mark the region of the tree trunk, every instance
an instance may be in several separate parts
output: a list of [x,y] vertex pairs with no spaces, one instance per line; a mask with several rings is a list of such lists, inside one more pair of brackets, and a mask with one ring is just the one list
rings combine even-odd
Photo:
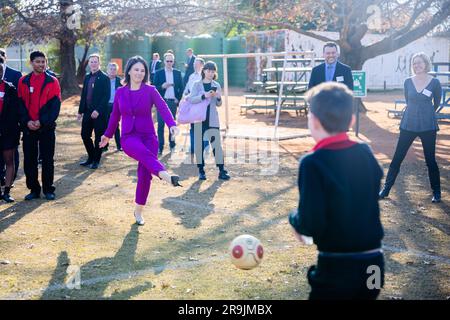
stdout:
[[75,39],[67,39],[63,38],[65,39],[60,39],[60,50],[61,72],[61,76],[60,83],[63,95],[68,96],[75,94],[79,94],[80,90],[77,80],[76,76],[75,55]]
[[77,71],[77,78],[78,84],[82,84],[84,80],[85,74],[86,76],[86,71],[85,71],[87,64],[87,55],[90,48],[90,43],[86,43],[85,46],[83,56],[81,60],[79,60],[79,63]]
[[63,96],[66,97],[75,94],[79,94],[80,90],[77,82],[76,75],[75,49],[76,41],[76,36],[74,30],[67,22],[71,14],[65,11],[73,4],[73,0],[66,1],[60,0],[61,31],[59,35],[60,48],[61,76],[60,83]]

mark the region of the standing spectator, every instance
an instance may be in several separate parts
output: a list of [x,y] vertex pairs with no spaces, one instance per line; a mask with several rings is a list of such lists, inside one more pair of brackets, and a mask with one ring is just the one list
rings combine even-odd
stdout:
[[[183,91],[183,85],[181,73],[179,70],[173,68],[173,65],[175,58],[174,54],[170,53],[165,53],[164,58],[165,68],[160,70],[155,73],[155,79],[154,84],[160,94],[164,99],[168,106],[174,118],[176,117],[177,107],[182,97]],[[165,122],[158,111],[157,117],[158,123],[159,156],[163,151],[165,142],[164,137]],[[174,151],[176,145],[175,138],[170,131],[169,134],[170,152]]]
[[421,140],[429,177],[431,188],[433,192],[432,202],[441,202],[440,173],[435,157],[436,137],[439,129],[435,112],[440,104],[442,93],[441,85],[438,79],[431,76],[427,73],[431,70],[431,62],[429,57],[425,53],[421,52],[414,55],[411,61],[412,65],[412,73],[415,75],[406,79],[404,83],[404,93],[407,106],[402,118],[400,125],[400,133],[396,149],[388,171],[384,187],[380,193],[380,199],[387,197],[393,185],[400,170],[400,166],[410,147],[414,140],[419,137]]
[[138,179],[136,191],[134,216],[137,224],[142,226],[145,222],[142,213],[147,200],[151,185],[152,175],[174,186],[179,186],[179,176],[170,176],[162,163],[157,160],[157,142],[152,117],[152,108],[156,105],[158,112],[167,124],[171,133],[175,136],[179,131],[168,107],[154,86],[148,84],[149,70],[146,62],[141,56],[136,56],[129,59],[125,69],[125,75],[124,86],[117,91],[114,102],[114,106],[105,135],[102,137],[100,147],[104,147],[112,136],[115,131],[120,119],[122,119],[122,143],[125,153],[130,157],[138,161],[138,167],[137,171]]
[[324,45],[323,50],[323,55],[325,62],[313,68],[312,71],[308,87],[310,89],[319,84],[324,82],[335,81],[340,83],[344,83],[352,92],[353,90],[353,79],[352,72],[350,67],[338,61],[339,53],[337,44],[333,42],[329,42]]
[[54,173],[55,133],[56,125],[56,121],[59,115],[61,104],[61,92],[58,80],[46,73],[47,59],[45,54],[39,51],[35,51],[30,54],[30,61],[33,71],[19,80],[18,92],[19,100],[20,121],[23,128],[23,139],[24,169],[26,177],[26,186],[32,191],[24,199],[29,200],[40,198],[41,188],[38,179],[38,145],[42,160],[42,190],[47,200],[55,200]]
[[[15,178],[15,174],[14,162],[15,152],[19,144],[20,135],[19,118],[19,103],[17,95],[17,89],[12,84],[0,79],[0,157],[2,160],[6,167],[4,190],[3,195],[0,191],[0,197],[5,201],[9,203],[13,202],[16,200],[10,196],[10,191]],[[4,61],[2,57],[0,57],[0,74],[3,74],[4,66]]]
[[[108,103],[110,99],[111,89],[110,80],[107,74],[100,70],[101,61],[99,54],[91,54],[88,59],[88,63],[90,68],[90,73],[86,75],[83,86],[78,113],[78,121],[82,120],[81,136],[87,152],[88,156],[87,160],[81,163],[82,166],[90,166],[91,169],[97,169],[100,163],[102,152],[99,146],[100,140],[106,128],[107,122],[109,115]],[[95,134],[95,142],[92,141],[92,134],[93,130]]]
[[[108,65],[107,70],[108,76],[110,80],[111,91],[110,95],[109,104],[109,111],[108,109],[109,115],[110,115],[113,109],[113,104],[115,96],[116,91],[120,86],[121,88],[121,81],[120,77],[117,76],[118,69],[118,65],[114,62],[110,62]],[[118,126],[117,128],[114,135],[117,151],[122,151],[121,145],[120,142],[120,130]]]
[[[184,90],[184,94],[185,96],[189,95],[195,82],[203,80],[202,79],[202,70],[204,66],[205,62],[202,58],[196,58],[194,64],[194,66],[195,72],[189,76],[189,79],[186,85]],[[191,157],[194,155],[195,151],[195,146],[194,148],[195,143],[194,134],[194,124],[190,124],[190,151]],[[205,148],[208,144],[208,141],[204,141],[202,142],[205,144]]]
[[202,72],[202,80],[194,83],[190,94],[186,98],[191,104],[199,103],[203,100],[210,99],[210,103],[207,108],[205,121],[194,124],[195,156],[196,154],[197,164],[199,171],[199,180],[206,180],[204,153],[205,145],[203,141],[208,141],[211,145],[215,159],[216,165],[219,169],[219,179],[225,180],[229,180],[230,177],[224,167],[224,156],[221,144],[220,127],[219,117],[217,107],[221,106],[222,102],[221,95],[221,88],[219,83],[214,80],[217,78],[217,67],[214,62],[208,61],[204,66]]
[[193,50],[192,48],[188,48],[186,51],[187,59],[185,65],[185,73],[183,81],[183,84],[186,85],[189,79],[190,75],[194,73],[195,72],[194,68],[194,64],[196,57],[193,52]]
[[162,67],[162,60],[161,62],[159,53],[153,53],[152,60],[150,68],[150,80],[151,84],[153,84],[156,71],[160,70]]
[[[7,64],[7,59],[6,50],[0,47],[0,56],[4,61],[4,66],[3,71],[1,74],[1,79],[6,82],[11,83],[17,91],[19,79],[22,77],[22,73],[19,71],[9,67]],[[0,157],[0,182],[1,186],[5,186],[5,179],[6,169],[5,164],[3,161],[3,157]],[[15,172],[14,177],[14,181],[17,177],[18,170],[20,163],[18,148],[18,145],[15,151],[14,160]]]

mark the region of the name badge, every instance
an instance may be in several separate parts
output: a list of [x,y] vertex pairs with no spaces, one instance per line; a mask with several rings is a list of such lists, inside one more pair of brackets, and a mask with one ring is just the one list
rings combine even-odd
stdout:
[[33,93],[34,91],[34,87],[30,87],[30,93]]
[[0,92],[0,98],[3,98],[5,94],[5,92]]
[[425,88],[422,92],[422,94],[423,94],[428,97],[431,97],[432,93],[432,92],[426,89]]
[[336,79],[337,82],[344,82],[344,77],[342,76],[338,76]]

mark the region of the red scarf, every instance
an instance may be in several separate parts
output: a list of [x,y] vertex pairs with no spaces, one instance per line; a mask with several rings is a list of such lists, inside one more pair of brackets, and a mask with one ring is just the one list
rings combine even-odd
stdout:
[[320,149],[336,150],[345,149],[357,144],[357,142],[351,141],[348,136],[346,132],[343,132],[323,139],[318,142],[311,151],[316,151]]

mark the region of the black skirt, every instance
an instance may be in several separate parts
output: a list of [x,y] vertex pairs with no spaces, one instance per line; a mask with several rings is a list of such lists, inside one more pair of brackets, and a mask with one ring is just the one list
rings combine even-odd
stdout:
[[16,149],[19,144],[20,135],[20,131],[14,131],[16,132],[6,133],[0,134],[0,149],[1,151],[13,149]]

